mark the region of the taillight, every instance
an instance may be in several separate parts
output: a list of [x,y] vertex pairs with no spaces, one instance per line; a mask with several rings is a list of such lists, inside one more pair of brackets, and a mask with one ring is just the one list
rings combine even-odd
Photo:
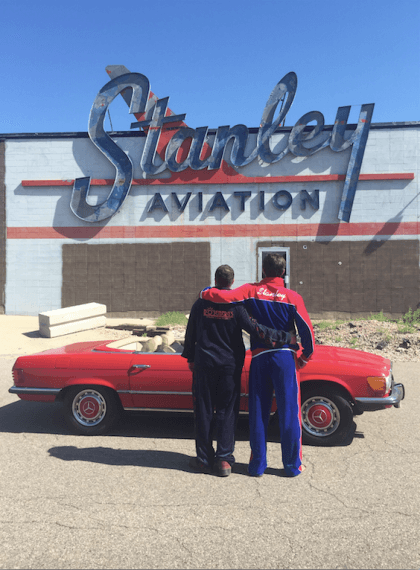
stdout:
[[376,392],[378,396],[382,396],[385,395],[386,391],[386,378],[382,377],[367,377],[367,381],[370,387]]
[[24,377],[24,373],[23,369],[20,369],[16,368],[18,369],[13,369],[13,371],[12,372],[15,385],[20,384],[24,384],[25,379]]

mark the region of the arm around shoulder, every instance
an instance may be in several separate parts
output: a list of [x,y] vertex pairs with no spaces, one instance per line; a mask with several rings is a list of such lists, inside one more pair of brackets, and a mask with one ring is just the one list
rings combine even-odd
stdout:
[[227,289],[219,289],[215,287],[201,291],[200,296],[202,299],[216,303],[231,303],[244,301],[250,297],[250,284],[246,284],[239,287],[231,290]]

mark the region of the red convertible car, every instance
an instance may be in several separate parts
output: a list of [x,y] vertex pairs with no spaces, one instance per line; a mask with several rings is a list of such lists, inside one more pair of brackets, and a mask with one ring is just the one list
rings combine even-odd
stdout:
[[[32,355],[19,357],[13,367],[14,386],[8,390],[22,399],[44,402],[63,401],[65,417],[71,428],[78,433],[88,435],[102,434],[108,431],[124,410],[192,411],[191,374],[186,360],[180,356],[180,352],[143,352],[143,345],[132,336],[122,340],[110,342],[102,341],[78,343]],[[323,445],[335,445],[344,441],[351,431],[355,415],[399,405],[404,396],[404,385],[394,383],[390,361],[380,356],[351,349],[317,345],[312,359],[301,372],[301,399],[303,438],[304,443]],[[251,356],[248,350],[242,375],[240,411],[248,412],[248,385]],[[277,409],[273,400],[273,413]]]

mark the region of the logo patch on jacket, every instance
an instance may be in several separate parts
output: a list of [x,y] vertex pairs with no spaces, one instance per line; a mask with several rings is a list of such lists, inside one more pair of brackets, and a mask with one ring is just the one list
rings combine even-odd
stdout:
[[226,311],[216,310],[209,308],[205,308],[207,309],[204,309],[203,315],[208,318],[227,320],[233,319],[233,312],[231,311]]

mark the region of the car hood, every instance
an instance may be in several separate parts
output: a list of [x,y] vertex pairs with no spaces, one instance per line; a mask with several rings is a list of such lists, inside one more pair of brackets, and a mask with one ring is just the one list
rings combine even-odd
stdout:
[[357,350],[353,349],[320,345],[316,345],[315,348],[314,353],[311,359],[312,362],[331,361],[343,363],[350,363],[354,365],[362,365],[364,366],[369,365],[383,367],[390,367],[390,361],[382,356]]

